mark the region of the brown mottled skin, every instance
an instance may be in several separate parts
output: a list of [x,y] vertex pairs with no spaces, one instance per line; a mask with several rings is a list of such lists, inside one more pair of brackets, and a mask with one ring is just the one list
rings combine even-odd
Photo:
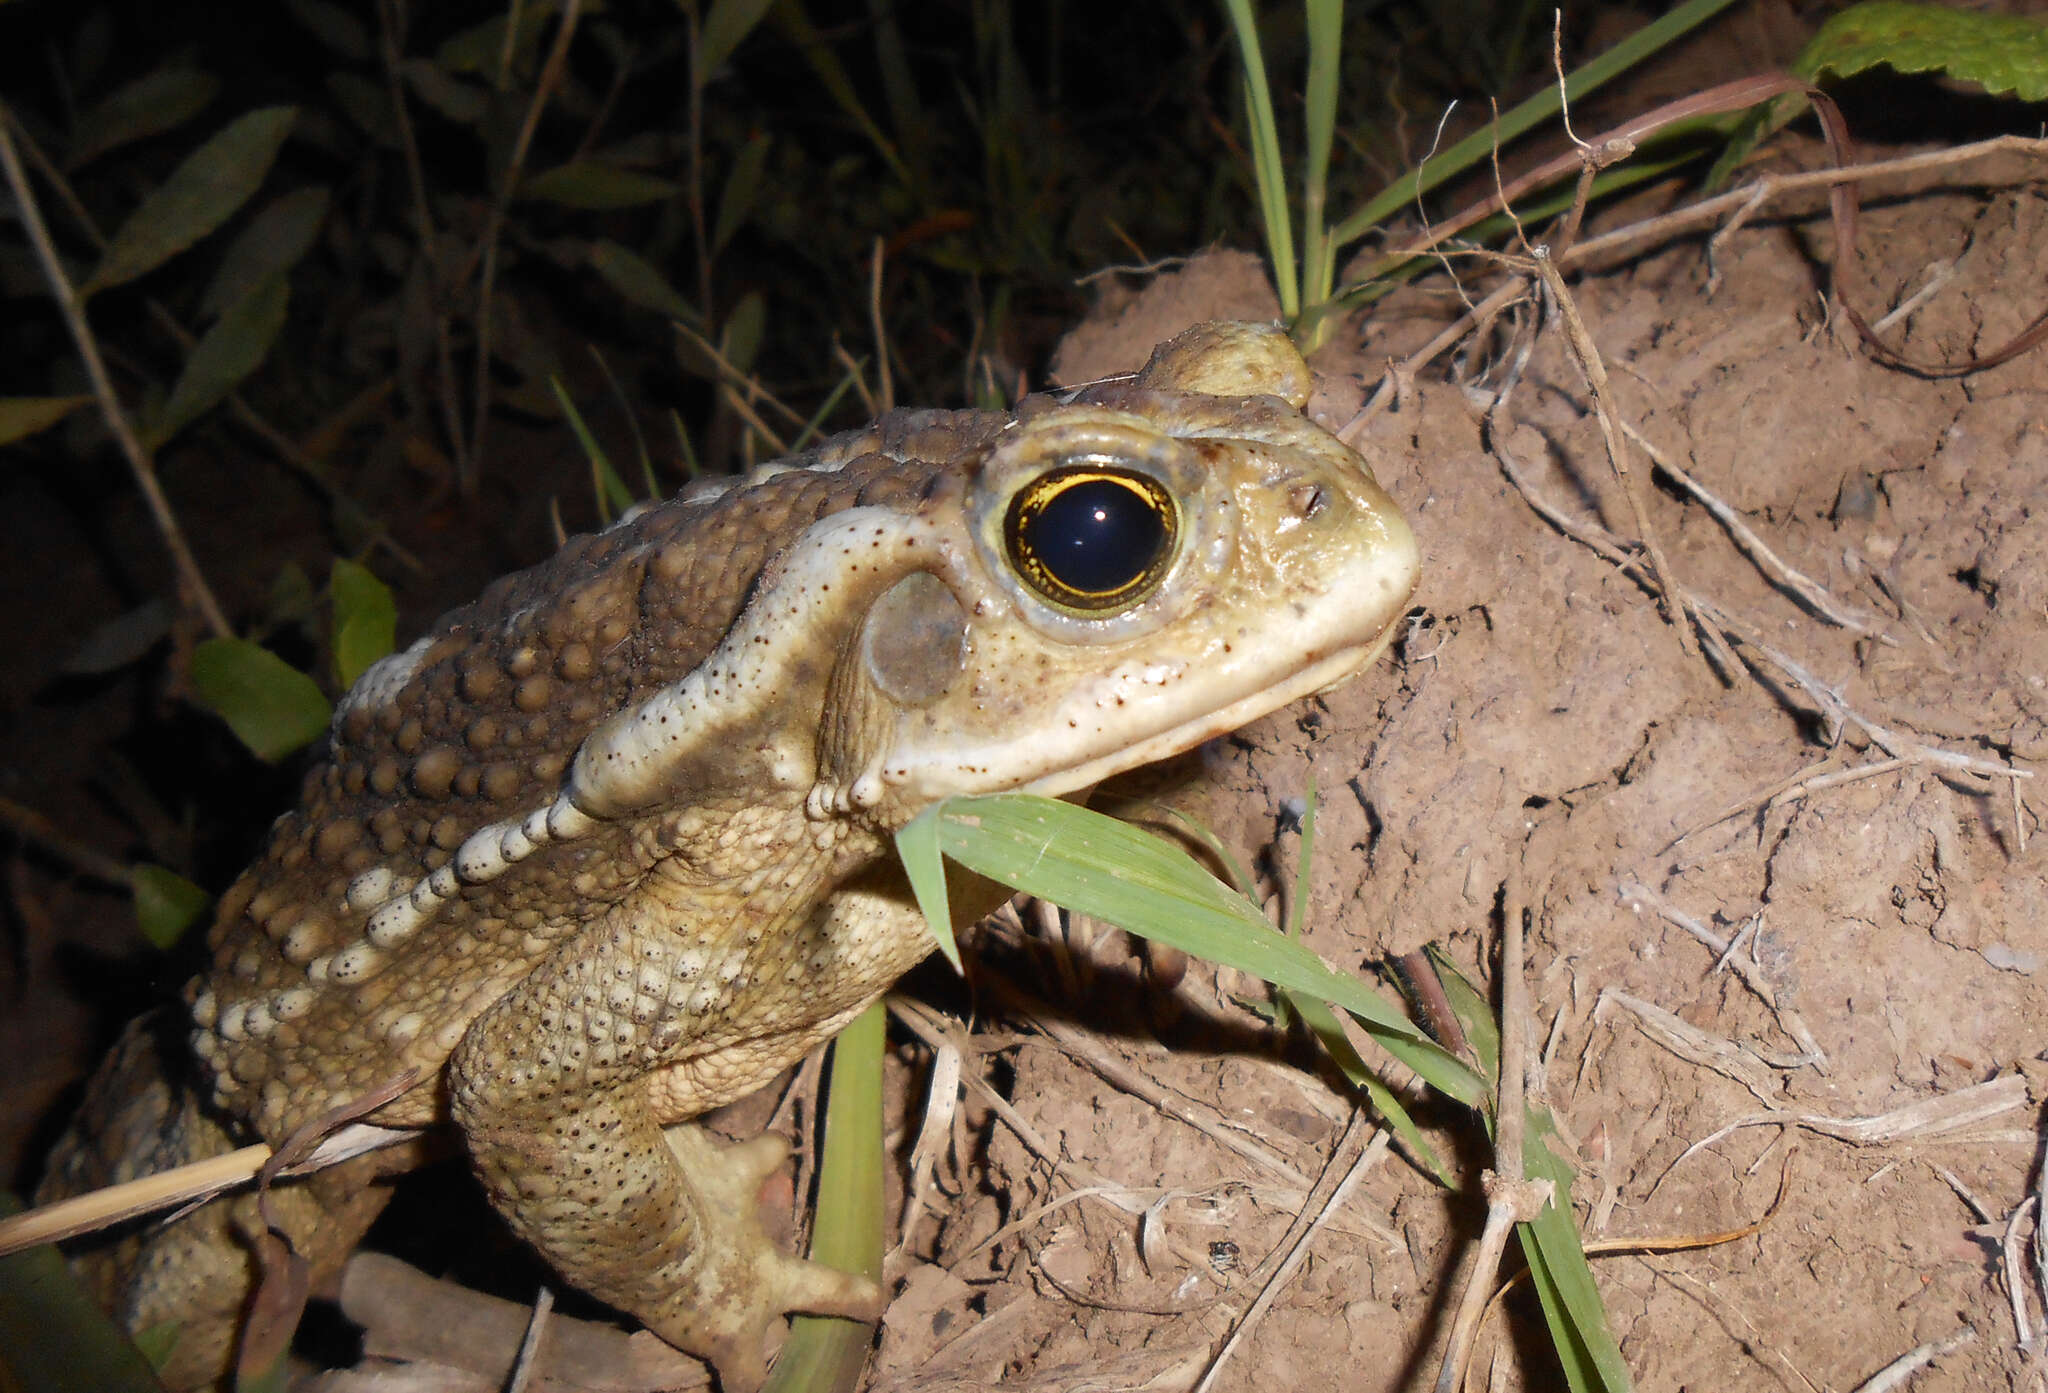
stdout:
[[[495,585],[360,681],[336,714],[329,756],[218,909],[211,970],[187,989],[201,1096],[168,1087],[151,1037],[131,1033],[53,1160],[46,1196],[226,1149],[240,1133],[271,1141],[414,1067],[423,1081],[371,1117],[394,1127],[454,1122],[495,1205],[569,1280],[714,1363],[729,1390],[759,1384],[767,1327],[789,1309],[874,1318],[884,1299],[873,1283],[775,1252],[753,1217],[757,1185],[784,1157],[778,1140],[722,1145],[687,1120],[753,1090],[837,1030],[929,949],[888,848],[892,830],[946,794],[1023,787],[1059,794],[1192,744],[1350,674],[1379,650],[1415,579],[1413,539],[1358,457],[1302,415],[1310,378],[1286,339],[1250,325],[1207,325],[1163,347],[1138,379],[1000,412],[902,412],[732,483],[657,505]],[[1157,575],[1111,606],[1068,605],[1021,576],[1006,504],[1044,477],[1098,464],[1151,480],[1177,511]],[[101,1290],[136,1329],[175,1317],[187,1330],[172,1377],[190,1385],[218,1377],[247,1275],[248,1204],[220,1203],[100,1266]],[[319,1262],[337,1261],[380,1203],[366,1163],[286,1192],[286,1225]]]

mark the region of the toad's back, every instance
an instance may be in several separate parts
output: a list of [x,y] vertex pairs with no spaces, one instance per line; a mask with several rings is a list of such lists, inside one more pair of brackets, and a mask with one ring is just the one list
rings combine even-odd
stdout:
[[[477,1014],[553,950],[630,893],[666,848],[651,845],[633,821],[599,821],[583,836],[542,846],[494,878],[464,887],[414,915],[388,909],[410,903],[480,830],[518,824],[553,801],[578,750],[598,724],[688,676],[724,639],[760,575],[816,521],[850,508],[913,509],[939,477],[967,469],[1013,419],[1004,413],[904,411],[748,476],[652,507],[602,533],[574,538],[547,562],[494,583],[475,601],[446,615],[413,645],[373,667],[343,701],[333,726],[330,758],[307,776],[298,807],[275,823],[264,853],[224,898],[209,938],[214,968],[193,986],[194,1046],[214,1077],[214,1102],[274,1143],[342,1101],[360,1096],[411,1067],[434,1077]],[[379,1117],[394,1124],[423,1123],[445,1114],[445,1093],[434,1087],[413,1092]],[[690,788],[674,789],[676,804],[694,802]]]

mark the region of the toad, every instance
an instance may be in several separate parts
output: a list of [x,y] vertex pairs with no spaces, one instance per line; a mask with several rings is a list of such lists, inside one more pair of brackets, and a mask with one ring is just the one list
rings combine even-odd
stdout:
[[[769,1327],[791,1310],[873,1319],[884,1296],[870,1281],[783,1254],[761,1232],[755,1193],[786,1150],[777,1140],[721,1143],[691,1120],[758,1087],[836,1032],[933,947],[890,846],[893,831],[947,795],[1017,789],[1071,796],[1118,772],[1183,750],[1354,674],[1384,647],[1417,579],[1411,531],[1357,454],[1306,417],[1308,366],[1276,329],[1219,322],[1163,344],[1136,378],[1023,401],[1014,412],[905,410],[719,485],[700,483],[501,581],[364,674],[336,709],[328,750],[257,860],[222,899],[209,938],[212,966],[186,989],[192,1087],[149,1032],[130,1032],[53,1160],[47,1194],[221,1152],[251,1136],[276,1144],[307,1122],[414,1069],[418,1082],[368,1119],[395,1127],[454,1126],[494,1206],[568,1281],[713,1364],[727,1390],[760,1384]],[[193,1386],[220,1376],[249,1281],[253,1207],[245,1197],[129,1240],[94,1275],[131,1328],[181,1322],[171,1380]],[[340,1261],[382,1201],[357,1171],[279,1190],[282,1224],[317,1267]]]

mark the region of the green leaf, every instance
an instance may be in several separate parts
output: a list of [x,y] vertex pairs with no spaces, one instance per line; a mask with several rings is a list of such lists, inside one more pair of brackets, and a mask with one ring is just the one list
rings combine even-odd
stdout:
[[926,855],[915,839],[932,834],[913,830],[929,819],[943,855],[982,875],[1214,962],[1230,965],[1279,987],[1328,1001],[1351,1014],[1395,1056],[1452,1099],[1474,1105],[1485,1096],[1478,1074],[1428,1038],[1393,1006],[1355,977],[1332,970],[1304,946],[1273,930],[1258,909],[1222,884],[1178,847],[1099,813],[1034,794],[1000,794],[947,800],[922,813],[896,835],[900,855],[907,835],[913,839],[906,867],[929,923],[937,920]]
[[711,253],[715,256],[746,221],[757,201],[771,139],[762,133],[748,141],[735,158],[723,190],[711,242]]
[[326,76],[325,85],[329,93],[349,118],[377,144],[388,149],[398,149],[401,144],[397,126],[392,115],[388,88],[355,72],[335,71]]
[[162,411],[146,428],[147,444],[152,448],[164,443],[227,396],[262,363],[284,324],[289,300],[289,283],[281,271],[227,309],[194,347]]
[[742,374],[751,372],[765,335],[767,306],[764,296],[758,291],[749,291],[731,310],[721,331],[719,348],[727,363]]
[[25,397],[0,398],[0,445],[6,445],[36,434],[56,424],[76,408],[94,400],[89,393],[63,396]]
[[[1828,18],[1790,68],[1795,74],[1810,81],[1852,76],[1874,66],[1887,65],[1902,73],[1942,71],[1955,80],[1976,85],[1993,95],[2012,95],[2030,103],[2048,99],[2048,29],[2035,19],[1977,13],[1897,0],[1867,0]],[[1707,178],[1709,189],[1721,185],[1760,142],[1798,117],[1807,106],[1804,96],[1790,92],[1759,107],[1732,138]]]
[[220,82],[213,74],[175,63],[159,69],[119,89],[80,115],[74,129],[67,165],[74,169],[121,145],[167,132],[189,120],[212,102],[219,90]]
[[773,0],[714,0],[706,16],[698,38],[692,82],[701,88],[726,61],[744,38],[756,27],[772,5]]
[[1829,18],[1793,65],[1794,73],[1810,79],[1847,77],[1882,64],[1904,73],[1944,71],[1950,78],[1977,86],[1993,95],[2011,95],[2030,103],[2048,100],[2048,26],[2033,18],[1979,13],[1904,0],[1867,0]]
[[481,123],[490,110],[490,93],[485,89],[459,80],[426,59],[414,58],[401,63],[401,71],[407,83],[423,102],[448,119],[462,125],[476,125]]
[[[499,75],[500,58],[503,53],[507,21],[506,15],[501,13],[445,40],[436,53],[435,62],[448,72],[474,72],[488,75],[495,85]],[[557,19],[554,6],[546,4],[528,4],[511,8],[518,18],[518,29],[514,39],[511,67],[515,74],[526,71],[535,54],[536,42],[543,27]]]
[[632,304],[686,323],[701,325],[701,316],[685,301],[659,269],[635,252],[615,242],[602,239],[592,244],[588,253],[589,264],[617,293]]
[[311,247],[329,208],[330,194],[325,186],[310,186],[279,196],[248,222],[232,242],[203,297],[199,313],[202,319],[219,315],[273,277],[294,267]]
[[329,704],[314,680],[259,644],[234,637],[207,640],[194,649],[190,673],[199,701],[223,719],[250,750],[266,761],[275,761],[315,741],[325,732],[331,714]]
[[[0,1388],[27,1390],[91,1390],[95,1393],[161,1393],[162,1386],[137,1348],[107,1314],[100,1309],[54,1245],[40,1245],[0,1258]],[[22,1206],[13,1193],[0,1190],[0,1218],[18,1213]]]
[[204,889],[167,868],[150,863],[138,863],[130,869],[131,889],[138,927],[146,940],[159,949],[169,950],[203,914],[212,898]]
[[394,650],[397,618],[396,605],[391,591],[368,567],[344,558],[335,558],[330,575],[333,633],[333,660],[336,679],[341,690],[348,690],[368,667]]
[[297,117],[295,107],[272,107],[252,111],[230,123],[186,159],[116,231],[93,274],[80,290],[80,297],[131,280],[159,266],[217,228],[247,202],[261,184]]
[[681,193],[679,184],[637,171],[592,161],[575,161],[552,168],[525,180],[520,190],[520,198],[542,200],[581,210],[600,211],[619,209],[667,201]]
[[346,7],[328,0],[286,0],[286,8],[300,24],[338,56],[351,62],[365,63],[374,55],[369,29],[358,16]]

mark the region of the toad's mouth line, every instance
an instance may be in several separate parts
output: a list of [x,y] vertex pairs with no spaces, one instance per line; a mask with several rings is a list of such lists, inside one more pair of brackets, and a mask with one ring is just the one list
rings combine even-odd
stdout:
[[1390,622],[1366,642],[1339,648],[1297,670],[1272,685],[1202,713],[1123,748],[1067,768],[1055,770],[1017,786],[1017,791],[1057,797],[1093,785],[1117,774],[1178,755],[1211,738],[1236,730],[1299,699],[1332,687],[1369,667],[1391,643],[1397,628]]

